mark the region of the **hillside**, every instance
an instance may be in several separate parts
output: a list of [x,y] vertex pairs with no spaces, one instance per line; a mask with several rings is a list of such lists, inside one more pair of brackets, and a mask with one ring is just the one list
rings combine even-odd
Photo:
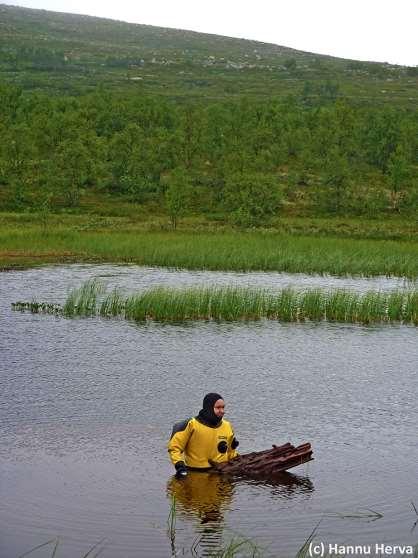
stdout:
[[334,98],[341,96],[363,103],[386,103],[410,106],[418,101],[418,80],[416,69],[379,63],[358,62],[294,50],[283,46],[180,30],[128,23],[87,16],[66,14],[0,5],[0,79],[28,90],[46,90],[51,92],[75,94],[84,93],[100,84],[118,91],[136,91],[176,98],[201,98],[222,99],[241,96],[258,97],[281,97],[291,94],[312,97],[324,94]]

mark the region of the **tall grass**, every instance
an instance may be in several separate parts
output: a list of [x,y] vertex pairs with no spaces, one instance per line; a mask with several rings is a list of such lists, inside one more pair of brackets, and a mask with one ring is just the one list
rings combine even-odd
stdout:
[[172,544],[173,546],[175,542],[176,526],[176,520],[177,516],[176,511],[176,497],[177,496],[173,495],[171,501],[170,510],[169,515],[167,521],[168,529],[168,533]]
[[100,308],[99,303],[99,296],[104,293],[104,287],[99,281],[95,280],[85,282],[80,288],[71,291],[63,307],[63,313],[67,316],[91,316],[96,315]]
[[95,261],[130,262],[142,265],[194,269],[252,271],[258,270],[296,273],[373,276],[380,275],[418,278],[418,243],[409,241],[369,240],[298,236],[272,232],[230,233],[149,232],[137,231],[89,231],[81,232],[58,228],[47,235],[36,229],[6,229],[0,228],[0,262],[6,266],[8,261],[18,263],[26,259],[36,261]]
[[[277,291],[229,286],[230,287],[205,287],[178,289],[161,287],[126,296],[116,290],[106,295],[101,284],[96,281],[89,281],[71,292],[62,308],[62,314],[68,317],[87,316],[118,317],[139,322],[150,320],[165,322],[173,322],[206,320],[223,321],[249,321],[265,319],[287,322],[324,321],[367,324],[376,323],[401,323],[418,325],[418,291],[400,291],[390,292],[370,291],[364,294],[343,290],[324,291],[316,289],[312,290],[298,291],[288,288]],[[57,313],[57,306],[34,302],[30,303],[20,302],[12,304],[15,309]]]

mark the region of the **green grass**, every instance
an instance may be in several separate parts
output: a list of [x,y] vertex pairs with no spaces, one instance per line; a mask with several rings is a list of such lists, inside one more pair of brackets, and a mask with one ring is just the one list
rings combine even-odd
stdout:
[[99,298],[102,293],[104,293],[104,289],[100,283],[96,281],[89,281],[85,283],[78,289],[71,291],[64,305],[63,310],[64,315],[69,316],[90,316],[95,315],[98,311],[102,314],[101,306],[99,306]]
[[[272,229],[261,231],[238,232],[227,228],[217,232],[213,230],[189,230],[169,231],[153,230],[153,221],[148,222],[148,230],[140,225],[116,219],[89,225],[89,220],[81,217],[66,216],[61,223],[52,220],[49,230],[45,233],[41,226],[30,221],[25,222],[23,215],[21,220],[0,219],[0,267],[4,269],[20,266],[27,266],[53,262],[111,262],[134,263],[141,265],[193,269],[251,271],[277,271],[295,273],[372,276],[382,275],[418,278],[418,243],[412,240],[378,240],[289,234]],[[155,229],[161,228],[157,223]]]
[[[418,291],[370,292],[363,294],[343,290],[325,291],[317,290],[297,291],[290,289],[275,291],[260,289],[236,287],[203,287],[182,289],[164,288],[156,288],[128,296],[124,296],[116,290],[106,295],[100,283],[91,280],[70,293],[60,313],[67,317],[88,316],[116,317],[139,322],[150,320],[161,322],[176,322],[205,320],[224,321],[251,321],[263,319],[276,320],[283,322],[328,321],[332,322],[369,324],[376,323],[398,323],[418,325]],[[37,302],[17,302],[12,304],[15,310],[26,310],[57,314],[57,305]]]
[[174,494],[171,499],[171,502],[169,515],[167,520],[168,530],[168,534],[170,538],[172,544],[173,546],[175,542],[176,526],[176,521],[177,517],[176,510],[176,497]]
[[[55,231],[90,232],[158,232],[171,230],[170,220],[163,207],[155,202],[135,203],[122,196],[107,196],[99,192],[90,192],[81,198],[80,206],[74,209],[64,208],[56,208],[45,216],[32,208],[25,211],[0,211],[0,233],[15,230],[26,230],[28,234],[37,233],[50,234]],[[401,215],[387,214],[374,219],[365,217],[343,216],[298,215],[283,207],[282,213],[273,219],[268,227],[261,229],[262,231],[292,236],[327,237],[367,240],[391,240],[418,241],[418,220],[412,215]],[[235,232],[239,230],[228,224],[228,215],[222,213],[210,214],[189,214],[179,220],[177,229],[179,233],[192,233]],[[5,205],[6,197],[11,194],[5,189],[0,195],[0,207]],[[32,194],[35,202],[37,194],[35,190]]]

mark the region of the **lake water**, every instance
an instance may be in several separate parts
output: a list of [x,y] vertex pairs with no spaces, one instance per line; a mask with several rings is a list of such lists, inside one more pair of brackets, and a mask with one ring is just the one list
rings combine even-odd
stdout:
[[[417,544],[418,536],[417,517],[410,502],[418,506],[418,328],[402,326],[372,326],[325,324],[283,324],[265,321],[254,323],[139,324],[109,319],[69,319],[11,311],[10,302],[33,299],[63,302],[69,289],[94,276],[127,292],[158,285],[235,284],[271,287],[343,287],[357,290],[409,288],[401,279],[343,279],[269,273],[246,274],[178,271],[127,266],[71,265],[0,274],[0,558],[13,558],[59,535],[57,558],[81,558],[91,546],[104,538],[103,558],[157,558],[194,555],[204,556],[239,535],[253,539],[268,556],[293,557],[319,521],[314,541],[344,544]],[[165,448],[173,422],[198,413],[204,393],[218,391],[226,400],[226,416],[234,425],[242,453],[269,448],[271,444],[312,442],[315,460],[272,482],[234,481],[207,474],[192,474],[184,481],[175,481]],[[166,533],[171,494],[177,495],[177,522],[174,542]],[[52,555],[51,545],[28,555],[37,558]]]

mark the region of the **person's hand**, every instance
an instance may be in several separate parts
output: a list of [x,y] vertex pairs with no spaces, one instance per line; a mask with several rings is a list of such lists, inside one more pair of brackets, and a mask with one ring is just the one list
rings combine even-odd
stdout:
[[176,478],[180,478],[179,479],[183,478],[187,476],[187,469],[185,463],[182,461],[180,461],[175,464],[176,474]]

